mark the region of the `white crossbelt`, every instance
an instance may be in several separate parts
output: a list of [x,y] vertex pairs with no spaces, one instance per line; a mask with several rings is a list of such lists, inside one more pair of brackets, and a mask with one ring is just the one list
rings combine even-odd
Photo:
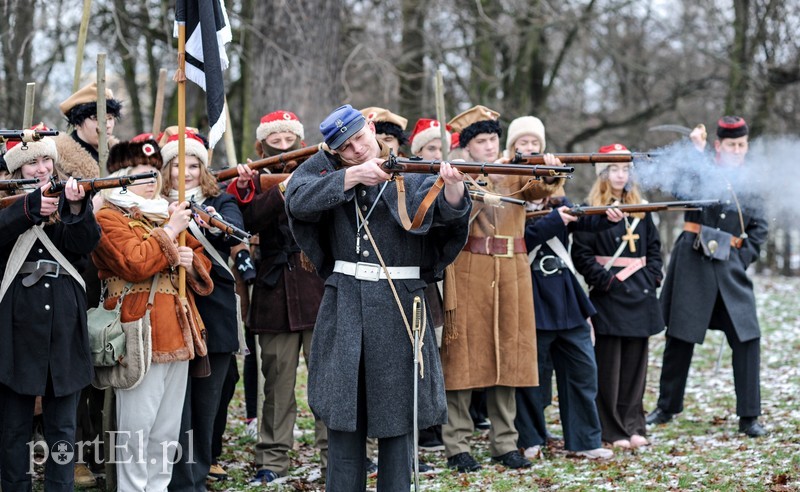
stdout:
[[[360,262],[355,263],[346,261],[336,260],[334,266],[333,272],[353,276],[359,280],[376,281],[387,278],[385,273],[380,264]],[[393,280],[416,279],[420,278],[418,266],[390,266],[386,268]]]

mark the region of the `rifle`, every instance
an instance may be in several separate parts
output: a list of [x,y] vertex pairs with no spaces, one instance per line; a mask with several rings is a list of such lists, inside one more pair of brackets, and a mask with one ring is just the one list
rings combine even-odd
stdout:
[[[573,167],[515,164],[501,164],[486,162],[481,163],[471,162],[451,162],[451,166],[465,174],[478,174],[487,175],[492,174],[543,177],[571,178],[570,173],[575,172]],[[405,173],[411,173],[434,174],[438,173],[442,162],[438,160],[423,160],[417,157],[407,158],[399,158],[390,153],[389,158],[381,164],[381,169],[390,174]]]
[[[114,188],[122,188],[125,192],[127,187],[135,184],[149,184],[147,183],[136,183],[136,181],[151,178],[155,178],[159,174],[155,171],[142,173],[125,176],[88,179],[80,179],[76,180],[79,185],[83,185],[86,191],[95,192],[105,189]],[[67,181],[59,181],[54,177],[50,177],[51,188],[44,193],[45,196],[52,197],[59,196],[65,188]],[[0,205],[0,209],[6,208],[17,201],[24,198],[26,194],[19,194],[2,198]]]
[[[298,164],[309,158],[318,152],[321,148],[322,143],[316,146],[305,147],[294,151],[282,153],[278,155],[246,163],[249,168],[254,170],[282,165],[288,165],[293,162]],[[236,167],[231,167],[214,173],[218,182],[227,180],[239,176]]]
[[[571,153],[553,154],[553,156],[559,159],[562,163],[571,165],[578,164],[615,163],[629,163],[635,160],[646,159],[651,159],[658,156],[658,153],[648,152],[636,152],[632,153],[621,154],[601,153]],[[511,162],[513,164],[539,165],[544,164],[544,154],[524,154],[517,152]]]
[[227,222],[218,214],[211,215],[206,208],[192,199],[189,203],[191,209],[195,215],[208,224],[221,230],[226,234],[242,242],[244,242],[250,238],[251,234]]
[[[472,199],[482,202],[488,202],[492,205],[495,200],[500,202],[513,204],[523,206],[527,203],[523,200],[509,197],[489,194],[482,192],[478,190],[469,190],[469,193]],[[487,196],[491,197],[488,201],[486,198]]]
[[275,173],[273,174],[263,174],[259,175],[261,192],[266,192],[266,191],[284,181],[291,174],[283,173]]
[[60,131],[54,130],[44,130],[29,129],[25,130],[0,130],[0,143],[3,143],[7,141],[20,141],[25,143],[38,141],[45,137],[53,137],[58,135]]
[[25,185],[35,184],[39,182],[38,178],[33,178],[29,179],[20,179],[4,180],[0,180],[0,191],[5,191],[16,190],[20,189]]
[[[614,208],[627,213],[641,213],[670,210],[671,211],[680,211],[695,210],[701,207],[719,204],[719,200],[693,200],[691,201],[679,201],[657,202],[642,204],[629,204],[602,206],[577,206],[567,209],[566,213],[574,216],[595,215],[603,215],[608,210]],[[553,209],[544,209],[526,213],[526,218],[540,217],[548,215]]]

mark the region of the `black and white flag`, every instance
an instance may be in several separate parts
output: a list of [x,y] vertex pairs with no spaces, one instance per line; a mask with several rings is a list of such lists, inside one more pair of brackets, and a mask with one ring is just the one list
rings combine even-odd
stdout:
[[178,24],[185,23],[186,27],[185,54],[185,76],[205,90],[210,131],[208,137],[210,148],[213,148],[222,136],[226,128],[226,117],[224,109],[225,90],[222,71],[228,68],[229,62],[224,46],[233,39],[229,21],[222,0],[177,0],[174,36],[178,36]]

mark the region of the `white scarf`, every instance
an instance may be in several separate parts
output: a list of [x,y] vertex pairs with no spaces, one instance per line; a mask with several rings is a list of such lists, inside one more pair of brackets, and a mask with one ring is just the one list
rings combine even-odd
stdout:
[[114,205],[125,210],[129,210],[134,207],[139,209],[145,218],[155,223],[161,223],[169,218],[169,214],[168,209],[169,203],[166,199],[159,195],[153,199],[147,199],[136,194],[128,190],[123,193],[122,188],[114,188],[109,190],[103,190],[105,200]]
[[[205,201],[206,197],[203,193],[201,188],[202,187],[198,186],[193,188],[185,190],[185,201],[190,201],[193,199],[197,203],[201,204]],[[169,195],[169,202],[178,201],[178,189],[171,189]]]

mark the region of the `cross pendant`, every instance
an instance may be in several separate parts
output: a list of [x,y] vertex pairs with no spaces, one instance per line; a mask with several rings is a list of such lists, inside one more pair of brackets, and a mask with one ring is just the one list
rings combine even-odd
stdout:
[[626,234],[621,237],[622,241],[628,241],[629,250],[632,254],[636,252],[635,240],[639,239],[639,235],[633,233],[633,229],[626,224]]

